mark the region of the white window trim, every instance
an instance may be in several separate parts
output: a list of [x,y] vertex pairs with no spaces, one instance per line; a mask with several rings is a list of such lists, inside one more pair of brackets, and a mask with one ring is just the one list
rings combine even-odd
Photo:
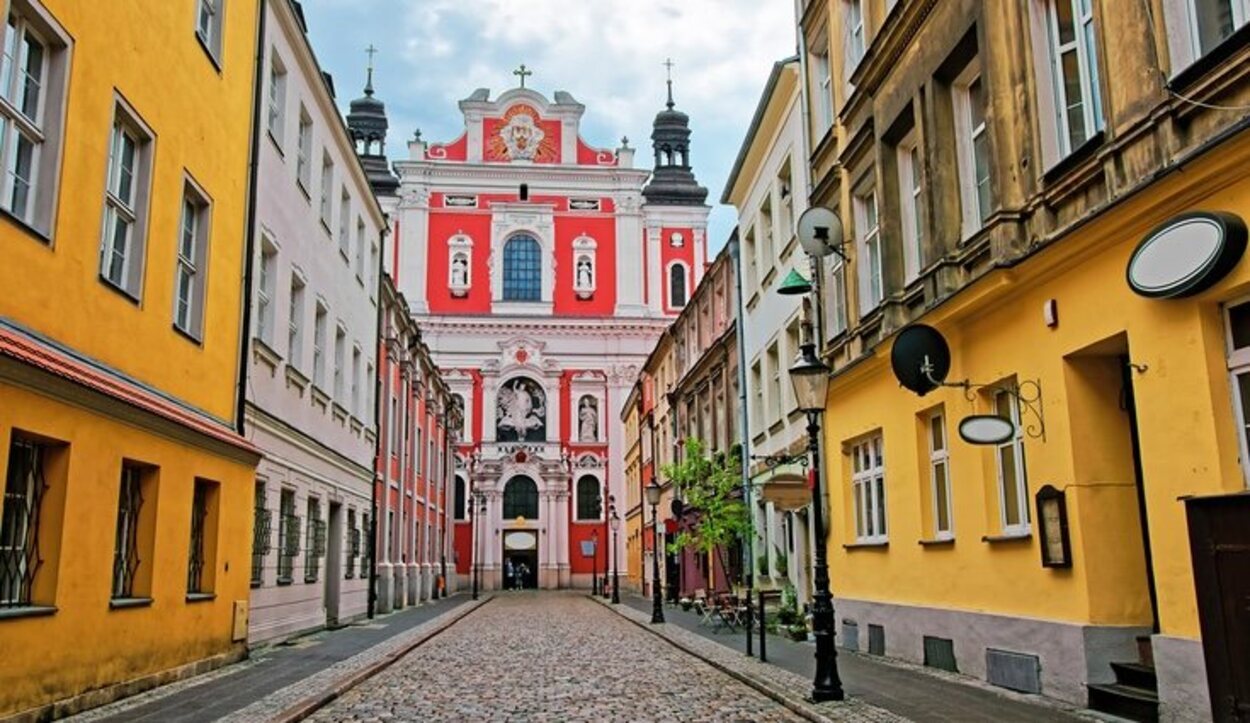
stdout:
[[319,297],[314,303],[314,317],[313,360],[312,372],[314,385],[325,390],[325,372],[327,349],[327,339],[329,332],[329,323],[330,311],[328,305]]
[[269,83],[267,98],[267,130],[271,138],[281,151],[285,135],[286,113],[286,94],[288,75],[286,68],[275,48],[271,48],[270,62]]
[[782,420],[782,409],[784,405],[783,394],[783,370],[784,360],[781,340],[775,337],[766,344],[764,358],[766,362],[764,372],[766,376],[762,379],[769,389],[765,397],[767,424],[770,426]]
[[334,345],[334,371],[332,383],[332,391],[334,400],[342,406],[346,390],[345,377],[347,373],[346,367],[347,361],[347,328],[341,319],[335,324]]
[[[855,518],[855,528],[856,542],[870,544],[888,542],[888,515],[883,442],[883,435],[878,432],[852,446],[853,469],[852,478],[852,495]],[[861,452],[866,452],[867,464],[855,469],[860,464]],[[879,527],[877,523],[883,520],[887,523]],[[879,510],[880,518],[872,515]],[[878,456],[881,461],[877,463]]]
[[[36,103],[35,118],[30,118],[20,111],[16,103],[0,99],[0,119],[6,120],[4,134],[0,141],[0,167],[4,172],[1,207],[15,218],[51,240],[55,214],[66,107],[66,96],[73,43],[70,37],[40,3],[29,0],[12,0],[8,5],[8,15],[17,21],[16,28],[19,33],[29,35],[42,45],[43,55],[40,71],[40,90]],[[25,211],[17,214],[12,207],[13,183],[13,134],[21,134],[32,146]],[[22,73],[18,63],[20,56],[13,61],[12,87],[9,94],[16,100]],[[8,31],[7,22],[0,26],[0,38],[4,38]],[[21,39],[15,40],[15,49],[20,49]]]
[[1244,409],[1240,401],[1238,377],[1250,373],[1250,346],[1234,349],[1230,309],[1250,302],[1250,297],[1242,297],[1224,304],[1221,311],[1223,320],[1226,342],[1226,362],[1229,375],[1230,398],[1237,427],[1239,458],[1245,485],[1250,489],[1250,443],[1247,439],[1247,426],[1250,422],[1250,410]]
[[[1063,53],[1075,51],[1077,55],[1082,97],[1082,113],[1086,132],[1085,141],[1104,129],[1105,121],[1103,115],[1098,58],[1090,56],[1091,49],[1096,55],[1097,47],[1090,49],[1085,32],[1095,31],[1092,3],[1085,14],[1081,15],[1081,0],[1033,0],[1030,4],[1030,32],[1034,48],[1034,73],[1037,86],[1039,121],[1042,131],[1043,169],[1048,170],[1076,149],[1071,146],[1069,123],[1066,111],[1067,99],[1061,64]],[[1058,20],[1056,6],[1059,2],[1070,3],[1074,20],[1074,40],[1062,46],[1058,45]]]
[[[207,284],[209,241],[211,237],[212,201],[201,187],[188,175],[185,179],[185,187],[176,248],[173,319],[175,327],[198,341],[202,339]],[[182,252],[186,209],[188,202],[195,208],[192,256],[187,259]],[[179,323],[178,314],[181,289],[180,281],[184,271],[189,272],[192,279],[186,325]]]
[[[128,103],[118,95],[115,99],[113,121],[109,128],[110,137],[102,220],[99,273],[105,283],[136,300],[141,299],[146,255],[148,209],[150,200],[152,167],[155,145],[155,135]],[[114,177],[118,171],[113,162],[113,148],[119,133],[128,132],[135,140],[135,154],[131,184],[131,198],[128,202],[115,194]],[[111,279],[107,268],[115,249],[116,240],[111,222],[115,213],[127,218],[130,224],[127,246],[124,255],[124,265],[120,279]]]
[[[666,267],[664,280],[666,289],[665,302],[669,309],[674,310],[680,310],[685,308],[689,303],[692,290],[691,288],[690,269],[683,261],[678,260],[672,262]],[[672,281],[672,271],[674,267],[680,267],[684,281],[684,295],[683,304],[679,305],[674,304],[673,288]]]
[[[276,284],[279,247],[269,234],[262,234],[257,268],[256,305],[257,324],[255,336],[272,349],[275,345],[273,340],[274,326],[276,322],[276,311],[275,307],[277,290]],[[273,267],[266,272],[266,259],[271,259]]]
[[[956,135],[957,163],[959,184],[959,198],[962,222],[962,238],[966,240],[976,234],[984,225],[979,206],[979,190],[976,182],[975,165],[975,139],[983,133],[988,133],[988,103],[985,122],[974,129],[971,125],[971,105],[969,88],[976,80],[982,79],[982,97],[989,98],[981,72],[979,57],[968,65],[953,84],[953,106]],[[993,177],[991,172],[990,182],[992,187]]]
[[[222,58],[224,16],[226,0],[197,0],[195,22],[195,33],[200,42],[215,64],[220,66]],[[207,30],[205,28],[202,19],[206,9],[210,14]]]
[[304,336],[304,309],[306,297],[308,291],[306,279],[293,267],[289,289],[290,296],[288,300],[288,346],[287,361],[288,365],[298,370],[302,365],[302,356]]
[[843,33],[844,37],[846,66],[845,73],[848,88],[851,88],[850,78],[866,54],[867,44],[867,26],[864,10],[864,0],[843,0]]
[[[852,199],[854,207],[856,236],[856,262],[860,303],[859,314],[861,318],[873,311],[884,301],[884,283],[880,228],[880,206],[876,188],[869,183],[864,186],[854,194]],[[873,210],[874,221],[870,226],[867,211],[869,201]]]
[[[994,446],[994,450],[1001,529],[1004,535],[1012,536],[1028,534],[1031,530],[1031,514],[1026,472],[1023,430],[1020,423],[1019,402],[1011,392],[1004,390],[995,391],[991,399],[993,409],[997,410],[997,398],[1001,395],[1008,395],[1010,399],[1010,419],[1015,430],[1013,437],[1006,441]],[[1001,450],[1009,446],[1013,448],[1017,498],[1019,508],[1017,512],[1019,524],[1008,524]]]
[[848,319],[846,279],[846,265],[841,257],[835,255],[827,269],[826,300],[826,307],[829,311],[827,318],[829,337],[835,337],[845,332],[848,326]]
[[[577,475],[574,485],[574,493],[575,497],[573,509],[574,522],[601,522],[605,519],[604,517],[606,505],[606,501],[603,497],[603,483],[601,478],[596,474],[589,472],[584,472]],[[583,479],[588,477],[596,480],[597,488],[597,493],[600,498],[600,511],[598,516],[594,517],[580,517],[580,505],[581,499],[580,484]],[[599,544],[604,545],[603,540]]]
[[299,110],[299,124],[297,130],[297,148],[296,179],[297,185],[311,203],[311,170],[313,130],[313,123],[305,107],[300,103]]
[[816,117],[817,127],[816,138],[822,138],[833,125],[834,115],[834,104],[832,80],[832,67],[827,46],[827,39],[822,38],[815,44],[823,49],[813,53],[813,66],[816,72],[816,87],[815,91],[819,98]]
[[914,130],[897,145],[898,189],[903,251],[905,284],[909,284],[917,278],[923,266],[924,226],[923,221],[923,161],[922,150],[917,140],[917,135]]
[[[929,451],[930,494],[932,499],[932,507],[934,539],[945,540],[954,539],[953,498],[951,482],[951,468],[949,456],[949,439],[946,427],[946,419],[943,412],[937,411],[927,417],[925,430]],[[941,464],[945,471],[945,494],[939,494],[937,487],[937,468]],[[936,422],[940,430],[942,446],[940,450],[933,446],[933,427]],[[940,529],[939,524],[940,517],[939,508],[944,503],[948,529]]]
[[[1162,0],[1172,76],[1179,74],[1205,54],[1201,49],[1198,27],[1197,11],[1193,0]],[[1232,0],[1232,5],[1234,30],[1250,21],[1250,0]]]

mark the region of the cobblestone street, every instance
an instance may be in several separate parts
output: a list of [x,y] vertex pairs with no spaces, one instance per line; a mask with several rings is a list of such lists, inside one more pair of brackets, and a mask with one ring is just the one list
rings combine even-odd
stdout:
[[493,720],[562,721],[648,720],[667,721],[802,721],[788,709],[577,594],[521,593],[500,596],[315,715],[314,721],[372,721]]

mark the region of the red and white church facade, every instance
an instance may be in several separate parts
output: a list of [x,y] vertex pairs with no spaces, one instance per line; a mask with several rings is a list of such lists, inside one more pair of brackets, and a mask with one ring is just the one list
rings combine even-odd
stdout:
[[[392,221],[386,265],[464,417],[455,460],[451,560],[463,586],[469,584],[473,564],[480,561],[483,589],[496,589],[509,583],[544,588],[590,586],[592,570],[605,571],[610,532],[609,503],[625,500],[620,409],[646,357],[702,277],[706,263],[707,194],[690,172],[688,118],[669,103],[656,117],[652,135],[655,169],[637,169],[627,140],[611,151],[589,146],[578,131],[585,107],[561,90],[550,100],[532,89],[514,88],[494,98],[482,88],[458,104],[464,120],[464,134],[447,143],[408,142],[409,157],[392,164],[399,187],[381,199]],[[614,554],[625,554],[622,532]]]

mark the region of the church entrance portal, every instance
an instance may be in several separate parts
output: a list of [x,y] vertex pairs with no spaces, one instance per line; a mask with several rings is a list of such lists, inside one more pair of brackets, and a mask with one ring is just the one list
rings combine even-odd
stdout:
[[[537,532],[525,530],[515,530],[505,533],[503,541],[504,576],[503,585],[509,589],[532,589],[538,587],[538,555]],[[508,572],[510,568],[512,573],[510,578]]]

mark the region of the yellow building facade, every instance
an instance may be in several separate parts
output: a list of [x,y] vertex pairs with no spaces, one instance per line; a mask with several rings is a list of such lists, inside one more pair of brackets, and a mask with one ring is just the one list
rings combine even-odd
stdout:
[[624,507],[625,537],[625,574],[624,587],[634,592],[642,591],[643,529],[643,494],[642,441],[639,433],[642,403],[642,383],[640,379],[635,383],[626,399],[621,412],[621,420],[624,426],[626,448],[623,461],[625,473],[625,503]]
[[[844,260],[831,255],[824,284],[824,352],[833,369],[824,423],[830,530],[828,546],[840,645],[981,677],[992,683],[1138,719],[1191,720],[1222,718],[1250,692],[1244,664],[1250,623],[1234,604],[1248,568],[1241,531],[1250,528],[1243,349],[1250,343],[1250,266],[1241,258],[1250,208],[1250,137],[1242,108],[1248,102],[1246,26],[1206,16],[1208,4],[1152,0],[1144,3],[815,1],[802,6],[802,30],[812,153],[813,204],[835,209],[845,229]],[[948,384],[920,396],[901,387],[891,362],[901,332],[917,323],[937,329],[950,349]],[[977,444],[960,437],[961,423],[977,414],[1011,419],[1011,434]]]
[[0,541],[0,716],[64,714],[244,655],[256,450],[236,432],[244,287],[258,5],[250,0],[120,3],[87,3],[70,0],[9,0],[0,106],[6,176],[0,207],[0,244],[7,260],[0,273],[0,467],[7,475]]

